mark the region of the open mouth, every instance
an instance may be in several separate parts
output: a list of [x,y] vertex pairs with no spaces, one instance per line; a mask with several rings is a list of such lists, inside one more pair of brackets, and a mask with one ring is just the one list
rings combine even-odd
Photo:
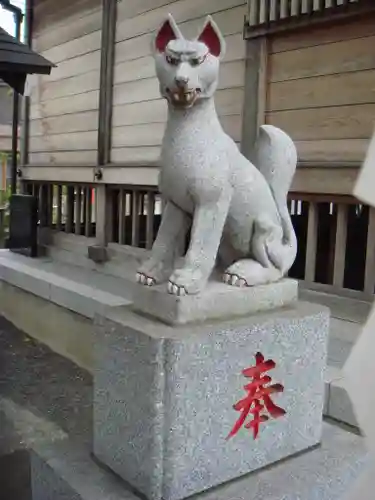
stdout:
[[178,107],[187,108],[193,106],[200,92],[200,89],[189,90],[183,89],[176,89],[172,90],[167,88],[166,90],[170,101],[173,106]]

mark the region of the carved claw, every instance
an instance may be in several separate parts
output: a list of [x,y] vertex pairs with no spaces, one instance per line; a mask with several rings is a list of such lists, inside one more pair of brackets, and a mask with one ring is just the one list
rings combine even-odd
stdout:
[[149,277],[142,273],[137,273],[137,282],[144,285],[148,286],[152,286],[155,285],[156,282],[154,278]]
[[169,280],[167,289],[169,294],[180,296],[185,296],[186,294],[186,290],[183,286],[179,286],[174,283],[170,281]]
[[224,273],[223,278],[224,283],[228,284],[232,286],[241,287],[247,287],[248,285],[245,279],[244,279],[237,275],[228,273]]

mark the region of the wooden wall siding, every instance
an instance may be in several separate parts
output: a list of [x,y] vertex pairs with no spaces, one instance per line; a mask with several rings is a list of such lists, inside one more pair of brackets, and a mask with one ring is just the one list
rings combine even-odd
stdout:
[[297,143],[300,160],[311,163],[355,163],[359,164],[363,161],[374,126],[375,116],[375,16],[373,15],[359,21],[329,26],[273,37],[270,42],[266,112],[266,121],[286,130]]
[[102,15],[101,0],[69,0],[58,5],[54,0],[36,1],[34,17],[33,48],[57,65],[49,76],[38,76],[31,95],[29,157],[30,164],[72,164],[96,164],[97,154],[97,143],[101,31]]
[[115,163],[124,163],[157,161],[167,114],[166,103],[160,97],[151,50],[151,41],[155,31],[169,11],[174,16],[186,37],[193,37],[197,35],[206,15],[211,14],[226,37],[227,53],[222,63],[219,87],[216,96],[217,107],[224,129],[239,143],[241,139],[242,113],[244,91],[245,45],[243,38],[243,21],[246,10],[246,2],[242,0],[180,0],[176,1],[158,0],[122,0],[118,5],[115,56],[113,105],[113,127],[111,161]]

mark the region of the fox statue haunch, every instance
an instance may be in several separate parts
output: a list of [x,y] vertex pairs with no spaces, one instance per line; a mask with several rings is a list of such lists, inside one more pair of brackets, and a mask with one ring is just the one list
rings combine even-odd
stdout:
[[[225,52],[225,42],[216,25],[209,16],[199,37],[193,41],[185,40],[172,17],[168,16],[155,37],[153,47],[161,94],[168,102],[169,114],[161,151],[161,169],[159,187],[166,204],[158,234],[152,249],[151,256],[138,270],[137,279],[141,283],[149,286],[167,281],[168,292],[176,295],[195,294],[203,290],[217,262],[222,265],[224,282],[233,286],[253,286],[277,281],[287,273],[296,258],[297,243],[287,206],[287,195],[296,168],[297,158],[296,149],[291,139],[280,129],[266,124],[261,127],[254,154],[254,165],[242,155],[234,141],[222,130],[216,111],[213,97],[218,82],[219,62]],[[176,268],[176,259],[181,256],[181,241],[191,227],[191,239],[181,268]]]

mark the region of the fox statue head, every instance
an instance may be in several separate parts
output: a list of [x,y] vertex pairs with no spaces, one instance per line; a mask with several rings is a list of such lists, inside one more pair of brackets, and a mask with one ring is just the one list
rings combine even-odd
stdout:
[[168,100],[171,106],[184,109],[190,108],[203,99],[208,99],[212,97],[216,89],[218,81],[220,59],[225,55],[225,41],[215,22],[208,16],[201,32],[195,40],[186,40],[183,36],[172,16],[170,14],[159,29],[154,39],[152,48],[155,60],[156,72],[159,81],[161,95]]

